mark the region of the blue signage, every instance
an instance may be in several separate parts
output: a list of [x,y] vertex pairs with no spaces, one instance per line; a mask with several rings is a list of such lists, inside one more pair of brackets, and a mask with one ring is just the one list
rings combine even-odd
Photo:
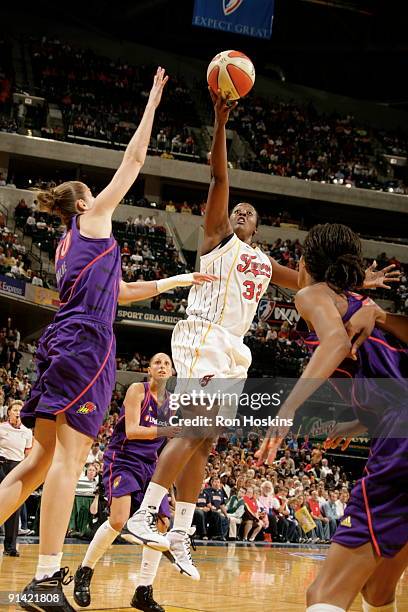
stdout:
[[23,281],[6,276],[0,275],[0,291],[10,294],[22,297],[25,293],[25,284]]
[[274,0],[195,0],[193,19],[193,25],[249,36],[267,39],[271,38],[274,9]]

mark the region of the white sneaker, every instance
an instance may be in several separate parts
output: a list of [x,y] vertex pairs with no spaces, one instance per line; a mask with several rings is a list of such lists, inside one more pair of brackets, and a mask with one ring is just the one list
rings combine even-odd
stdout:
[[191,544],[192,544],[190,536],[194,534],[196,528],[192,528],[188,532],[179,530],[172,530],[166,535],[170,543],[169,556],[165,553],[168,558],[173,557],[172,561],[176,569],[182,574],[184,574],[196,581],[200,581],[200,575],[195,565],[191,556]]
[[162,552],[169,550],[170,543],[166,536],[159,533],[157,529],[157,514],[153,513],[149,510],[144,510],[140,509],[127,521],[126,528],[122,533],[122,538],[131,543],[133,543],[145,545],[155,550]]

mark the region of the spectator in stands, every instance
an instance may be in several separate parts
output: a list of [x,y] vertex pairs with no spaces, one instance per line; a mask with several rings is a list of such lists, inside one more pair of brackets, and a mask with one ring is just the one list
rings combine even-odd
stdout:
[[336,507],[336,511],[338,519],[341,520],[344,515],[345,510],[347,506],[349,495],[347,488],[343,488],[340,492],[339,496],[335,503]]
[[254,490],[252,486],[246,488],[246,493],[243,498],[245,506],[245,511],[242,519],[243,523],[243,541],[254,541],[256,537],[263,528],[263,523],[260,514],[258,505],[254,494]]
[[43,281],[41,277],[35,272],[33,272],[31,277],[31,281],[32,285],[36,286],[43,287]]
[[321,511],[323,516],[328,519],[329,529],[329,538],[330,540],[336,530],[339,518],[340,518],[337,513],[337,508],[336,503],[338,499],[338,495],[336,491],[332,490],[328,492],[329,499],[323,503],[321,507]]
[[227,516],[229,522],[229,526],[228,539],[234,542],[237,538],[237,527],[242,523],[242,519],[244,515],[245,511],[245,507],[244,496],[246,491],[242,486],[238,490],[236,495],[234,494],[229,498],[226,504]]
[[204,481],[203,485],[198,497],[194,514],[193,524],[196,528],[196,534],[198,538],[205,539],[209,539],[207,534],[209,521],[210,512],[209,489]]
[[[31,449],[33,437],[32,432],[21,423],[20,413],[23,402],[18,400],[12,400],[7,409],[7,421],[0,424],[0,482],[25,458]],[[19,553],[16,546],[19,527],[20,508],[4,523],[5,534],[3,556],[19,557]]]
[[229,526],[226,505],[227,498],[221,484],[220,478],[216,477],[210,480],[210,486],[207,493],[208,497],[208,506],[210,511],[208,519],[213,536],[213,539],[218,540],[225,541],[228,530],[228,524]]
[[318,494],[317,490],[313,490],[307,504],[311,515],[316,524],[318,537],[320,541],[327,542],[330,540],[330,533],[329,518],[323,516],[321,512],[318,498]]

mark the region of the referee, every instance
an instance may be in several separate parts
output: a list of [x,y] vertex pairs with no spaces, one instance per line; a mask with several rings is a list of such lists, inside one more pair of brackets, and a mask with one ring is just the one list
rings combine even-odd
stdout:
[[[7,421],[0,423],[0,482],[4,479],[11,470],[23,460],[30,450],[32,446],[32,431],[21,424],[20,414],[22,403],[20,400],[13,400],[10,404],[7,410]],[[20,508],[4,523],[5,533],[3,555],[15,557],[19,556],[16,546],[19,524]]]

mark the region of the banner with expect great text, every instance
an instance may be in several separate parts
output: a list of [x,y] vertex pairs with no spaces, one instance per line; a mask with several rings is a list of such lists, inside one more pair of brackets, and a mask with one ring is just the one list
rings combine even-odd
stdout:
[[195,0],[193,19],[193,25],[249,36],[267,39],[271,38],[274,9],[274,0]]

